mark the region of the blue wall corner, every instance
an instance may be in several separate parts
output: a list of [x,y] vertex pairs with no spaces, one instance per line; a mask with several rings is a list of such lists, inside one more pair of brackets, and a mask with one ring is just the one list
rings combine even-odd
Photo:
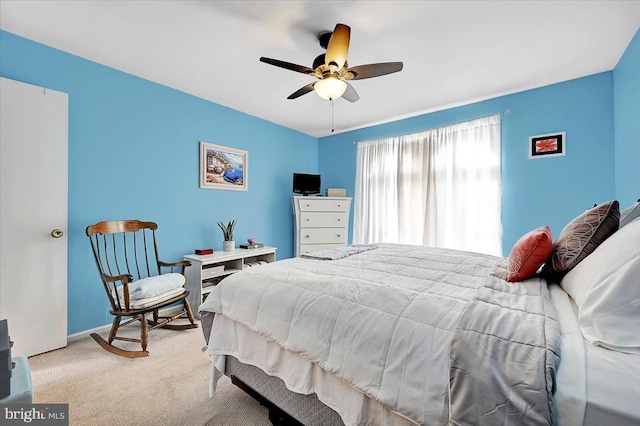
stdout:
[[638,30],[613,71],[614,114],[615,132],[615,162],[616,166],[615,177],[616,194],[623,209],[640,199],[640,30]]

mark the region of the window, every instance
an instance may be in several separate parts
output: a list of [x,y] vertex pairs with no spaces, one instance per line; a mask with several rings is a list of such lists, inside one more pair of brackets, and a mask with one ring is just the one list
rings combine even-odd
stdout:
[[384,242],[441,247],[501,255],[501,238],[500,115],[488,117],[409,135],[358,143],[354,213],[354,244]]

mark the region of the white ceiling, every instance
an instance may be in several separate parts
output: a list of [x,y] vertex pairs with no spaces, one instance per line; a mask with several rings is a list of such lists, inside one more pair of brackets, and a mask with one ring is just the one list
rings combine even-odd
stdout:
[[261,55],[310,67],[314,58],[323,52],[316,35],[333,29],[338,22],[351,26],[351,41],[348,59],[350,66],[380,62],[403,61],[404,70],[396,74],[351,82],[361,99],[353,104],[341,98],[335,102],[335,133],[416,115],[606,71],[613,69],[640,25],[640,1],[232,1],[58,1],[32,1],[0,0],[0,28],[21,36],[267,120],[316,137],[332,134],[330,104],[312,92],[293,101],[285,98],[295,91],[315,78],[259,62]]

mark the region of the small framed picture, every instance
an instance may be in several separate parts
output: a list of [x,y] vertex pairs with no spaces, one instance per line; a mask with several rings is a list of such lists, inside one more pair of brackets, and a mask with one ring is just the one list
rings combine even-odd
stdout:
[[248,152],[243,150],[212,144],[200,141],[200,188],[219,189],[248,191]]
[[530,159],[560,156],[564,156],[566,152],[566,141],[565,132],[559,132],[550,134],[531,136],[529,139],[529,157]]

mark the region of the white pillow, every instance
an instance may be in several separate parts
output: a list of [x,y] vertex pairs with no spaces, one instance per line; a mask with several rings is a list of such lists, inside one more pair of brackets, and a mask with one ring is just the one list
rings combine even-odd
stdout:
[[180,287],[175,289],[154,297],[142,299],[132,300],[130,302],[130,309],[139,309],[148,307],[158,303],[162,301],[170,299],[183,293],[186,291],[183,287]]
[[634,204],[626,209],[620,212],[620,218],[619,227],[621,228],[640,216],[640,200]]
[[578,316],[579,325],[584,338],[593,344],[626,353],[640,353],[640,217],[617,231],[577,265],[562,279],[561,286],[575,301],[579,309]]
[[[169,273],[141,279],[128,284],[130,300],[135,300],[144,299],[157,296],[161,294],[175,289],[181,287],[185,284],[185,277],[179,273]],[[122,286],[118,286],[117,292],[120,297],[123,297]]]

